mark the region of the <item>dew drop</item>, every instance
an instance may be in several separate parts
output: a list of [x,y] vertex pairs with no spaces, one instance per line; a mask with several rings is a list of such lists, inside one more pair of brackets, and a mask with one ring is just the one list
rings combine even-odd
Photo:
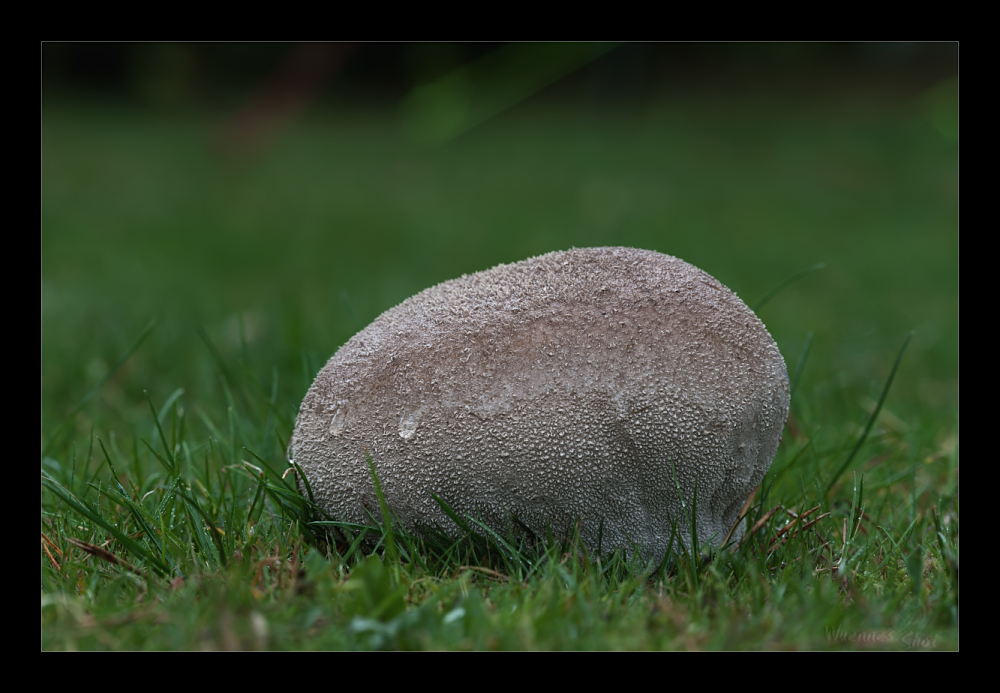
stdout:
[[330,423],[329,432],[332,436],[338,437],[342,435],[346,420],[346,409],[342,407],[335,411]]
[[417,413],[415,412],[401,418],[399,426],[399,435],[405,440],[409,440],[415,433],[418,426],[418,420]]

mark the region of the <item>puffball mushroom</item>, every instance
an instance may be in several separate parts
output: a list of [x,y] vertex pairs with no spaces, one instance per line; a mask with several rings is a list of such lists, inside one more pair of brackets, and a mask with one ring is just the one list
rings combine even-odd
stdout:
[[388,506],[405,525],[459,531],[431,495],[436,494],[461,516],[472,516],[504,535],[515,518],[541,537],[549,526],[558,533],[579,522],[581,537],[592,549],[621,547],[661,558],[668,549],[673,525],[688,548],[693,508],[698,540],[720,545],[735,524],[742,505],[762,479],[775,455],[789,407],[789,384],[784,360],[765,326],[737,296],[707,273],[677,258],[647,250],[608,246],[555,252],[448,281],[421,292],[384,313],[340,348],[318,375],[302,402],[289,451],[309,479],[316,503],[335,519],[365,524],[381,516],[367,457],[374,463]]

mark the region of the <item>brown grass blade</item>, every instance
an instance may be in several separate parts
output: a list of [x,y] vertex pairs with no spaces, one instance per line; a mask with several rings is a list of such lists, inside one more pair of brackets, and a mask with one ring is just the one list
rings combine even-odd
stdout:
[[48,548],[44,542],[42,542],[41,546],[43,550],[57,571],[61,572],[61,567],[52,555]]
[[41,535],[41,539],[45,542],[60,556],[64,555],[57,545],[42,532]]
[[774,507],[758,520],[750,531],[744,536],[744,541],[747,537],[751,536],[768,522],[771,518],[781,507],[780,505]]
[[499,581],[504,582],[509,581],[508,577],[494,570],[483,567],[475,566],[459,566],[458,570],[467,570],[481,572]]
[[69,543],[92,555],[112,564],[118,565],[139,575],[143,575],[139,570],[127,562],[119,558],[109,551],[101,547],[73,538],[68,538]]
[[739,525],[745,517],[747,512],[751,505],[754,497],[759,489],[759,483],[749,495],[743,504],[736,520],[722,542],[721,546],[725,546]]

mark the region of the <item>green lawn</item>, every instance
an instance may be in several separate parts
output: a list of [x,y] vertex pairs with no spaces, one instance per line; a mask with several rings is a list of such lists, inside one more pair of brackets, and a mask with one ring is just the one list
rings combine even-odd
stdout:
[[[958,482],[958,325],[957,144],[935,127],[921,99],[906,103],[830,97],[805,104],[780,97],[675,97],[631,109],[600,109],[531,99],[440,147],[410,143],[394,111],[315,107],[265,149],[238,157],[218,146],[224,115],[197,111],[166,114],[106,101],[49,101],[43,110],[42,243],[42,649],[415,648],[671,649],[957,648]],[[452,547],[377,528],[366,545],[327,544],[317,514],[280,479],[298,405],[317,370],[353,333],[408,296],[443,280],[558,249],[603,245],[636,246],[675,255],[708,271],[752,305],[789,277],[820,262],[826,265],[780,292],[759,310],[793,374],[802,366],[784,442],[751,512],[752,522],[779,507],[742,547],[700,560],[680,556],[669,568],[626,563],[619,554],[592,564],[568,535],[520,548],[472,530],[468,541]],[[877,419],[852,458],[909,331],[914,331]],[[817,506],[811,516],[786,529],[793,515]]]

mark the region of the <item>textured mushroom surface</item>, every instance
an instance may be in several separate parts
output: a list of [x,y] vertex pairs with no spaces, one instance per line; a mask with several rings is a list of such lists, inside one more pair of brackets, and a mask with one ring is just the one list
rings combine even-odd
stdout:
[[381,515],[365,454],[371,455],[389,506],[406,525],[458,530],[431,496],[434,492],[460,514],[472,515],[503,534],[511,527],[511,515],[543,537],[548,524],[557,534],[580,520],[582,539],[596,549],[599,531],[603,548],[640,546],[644,554],[663,556],[675,521],[685,546],[690,544],[689,520],[697,487],[697,537],[718,545],[729,532],[744,501],[762,479],[776,452],[789,407],[788,377],[783,357],[761,321],[734,293],[700,269],[671,256],[644,250],[608,247],[556,252],[444,282],[392,307],[338,350],[317,376],[300,407],[290,453],[308,477],[317,503],[335,518],[364,524]]

